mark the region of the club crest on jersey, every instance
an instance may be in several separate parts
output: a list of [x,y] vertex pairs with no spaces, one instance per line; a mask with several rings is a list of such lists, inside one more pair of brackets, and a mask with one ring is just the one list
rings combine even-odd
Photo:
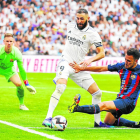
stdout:
[[67,32],[70,33],[71,33],[71,31]]
[[59,72],[59,75],[62,75],[62,72]]
[[86,35],[85,35],[81,38],[84,40],[86,40]]
[[137,77],[135,75],[131,75],[131,79],[133,80]]
[[10,62],[13,62],[13,59],[10,59]]

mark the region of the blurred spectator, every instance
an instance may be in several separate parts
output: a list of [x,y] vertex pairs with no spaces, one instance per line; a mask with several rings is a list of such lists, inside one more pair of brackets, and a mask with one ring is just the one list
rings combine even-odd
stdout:
[[33,36],[39,35],[38,34],[38,32],[37,27],[34,27],[33,31],[32,32]]
[[37,35],[36,36],[39,40],[43,40],[41,39],[45,37],[41,34],[41,30],[39,30]]
[[110,11],[109,13],[108,11],[108,16],[106,18],[107,21],[112,20],[113,16]]
[[19,41],[20,42],[21,41],[21,37],[19,33],[15,39],[15,41]]
[[140,44],[138,44],[134,47],[138,50],[139,50],[140,53]]
[[55,49],[54,46],[52,46],[48,53],[50,55],[54,55],[54,56],[58,55],[58,50]]
[[140,41],[140,33],[139,31],[138,38],[139,43]]
[[88,56],[94,56],[96,53],[97,55],[97,53],[94,47],[91,46],[87,55]]
[[32,43],[33,36],[32,32],[28,30],[26,33],[26,35],[28,39],[29,43]]
[[119,51],[120,47],[120,45],[121,47],[123,43],[120,37],[118,40],[118,44],[117,42],[116,47]]
[[0,35],[0,45],[4,44],[3,43],[3,38],[1,33]]
[[105,55],[109,57],[111,56],[111,49],[110,45],[106,42],[107,43],[103,43],[103,46],[105,51]]
[[23,53],[27,52],[28,50],[29,52],[29,43],[28,42],[24,42],[22,46]]
[[28,29],[25,23],[26,22],[22,22],[22,26],[21,26],[20,30],[24,32],[22,33],[25,34],[26,33]]
[[51,41],[52,45],[54,42],[58,37],[57,31],[54,27],[52,30]]
[[32,38],[32,40],[30,42],[29,47],[33,49],[31,50],[35,50],[35,44],[36,46],[35,39],[36,38]]
[[122,54],[120,56],[124,57],[125,55],[124,47],[122,46],[120,46],[118,50],[119,54]]
[[136,9],[137,12],[140,13],[140,0],[138,0],[135,5]]
[[115,43],[113,41],[111,51],[111,56],[116,57],[120,57],[121,55],[121,54],[115,46]]

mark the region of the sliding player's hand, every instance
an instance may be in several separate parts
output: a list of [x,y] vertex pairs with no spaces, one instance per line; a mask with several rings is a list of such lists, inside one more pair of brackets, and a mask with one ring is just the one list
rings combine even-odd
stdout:
[[77,73],[82,70],[83,70],[83,67],[79,65],[74,61],[74,63],[70,63],[69,65],[75,70],[75,73]]
[[92,60],[90,59],[88,59],[80,63],[81,67],[84,67],[85,68],[92,63]]

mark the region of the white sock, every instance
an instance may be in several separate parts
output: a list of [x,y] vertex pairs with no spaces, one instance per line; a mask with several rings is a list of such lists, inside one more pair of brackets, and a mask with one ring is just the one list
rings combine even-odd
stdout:
[[50,100],[48,112],[46,118],[46,119],[50,117],[52,117],[54,111],[58,103],[60,98],[66,87],[66,85],[64,84],[58,84],[57,86],[56,84],[56,89],[53,93]]
[[[101,90],[100,90],[96,91],[96,92],[92,94],[92,103],[93,105],[97,104],[101,102],[101,97],[102,93]],[[100,113],[96,114],[94,114],[94,121],[98,124],[99,124],[101,120]]]
[[[48,112],[46,118],[52,117],[53,113],[53,112],[55,109],[59,101],[60,100],[53,97],[52,96],[50,100]],[[54,92],[55,92],[55,91],[54,90]]]

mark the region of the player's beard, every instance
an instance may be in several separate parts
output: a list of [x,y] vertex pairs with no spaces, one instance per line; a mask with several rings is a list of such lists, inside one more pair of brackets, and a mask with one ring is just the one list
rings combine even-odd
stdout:
[[[84,24],[81,25],[84,25],[79,27],[77,22],[77,26],[79,30],[83,30],[87,25],[87,19]],[[80,24],[81,24],[81,23],[80,22]]]
[[136,67],[137,64],[134,62],[132,65],[128,66],[125,64],[125,68],[130,69],[134,69],[132,68]]

